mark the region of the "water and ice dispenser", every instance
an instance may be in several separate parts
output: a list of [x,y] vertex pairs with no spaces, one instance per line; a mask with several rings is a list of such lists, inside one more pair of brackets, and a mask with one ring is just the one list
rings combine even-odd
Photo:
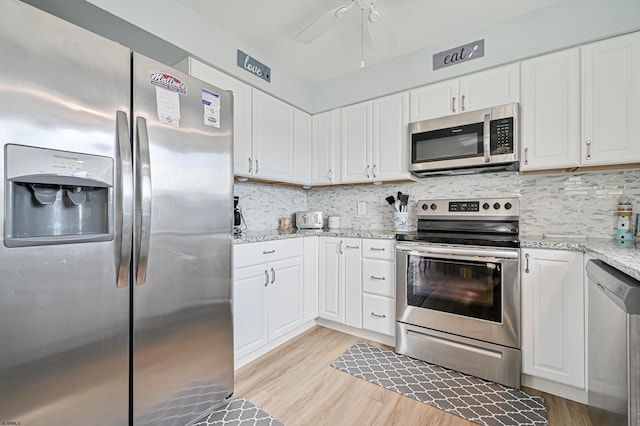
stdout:
[[108,157],[10,144],[5,146],[5,246],[10,247],[33,246],[97,241],[113,240],[113,159]]

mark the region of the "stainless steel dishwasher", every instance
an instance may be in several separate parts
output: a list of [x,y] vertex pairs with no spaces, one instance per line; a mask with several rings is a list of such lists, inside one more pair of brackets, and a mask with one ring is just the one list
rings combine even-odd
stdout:
[[587,263],[586,269],[588,277],[588,395],[589,415],[594,426],[640,425],[640,314],[640,282],[599,260],[592,260]]

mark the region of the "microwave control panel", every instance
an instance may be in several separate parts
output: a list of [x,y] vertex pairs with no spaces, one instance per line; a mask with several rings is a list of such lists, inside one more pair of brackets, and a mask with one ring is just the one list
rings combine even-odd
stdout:
[[490,125],[490,147],[491,155],[511,154],[514,153],[514,121],[513,117],[508,117],[494,120],[491,120]]

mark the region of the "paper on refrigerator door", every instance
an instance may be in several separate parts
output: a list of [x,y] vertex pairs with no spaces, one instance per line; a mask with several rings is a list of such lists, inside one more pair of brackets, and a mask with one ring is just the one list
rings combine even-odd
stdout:
[[177,78],[169,74],[150,70],[149,73],[150,79],[150,83],[156,87],[156,99],[158,116],[160,123],[179,127],[179,122],[181,117],[180,112],[180,103],[179,94],[187,95],[187,88],[186,84]]
[[220,94],[204,89],[202,89],[202,101],[204,112],[204,124],[212,127],[220,128]]
[[180,127],[179,122],[181,117],[180,112],[180,101],[178,93],[164,89],[160,87],[156,87],[156,98],[158,118],[160,123]]

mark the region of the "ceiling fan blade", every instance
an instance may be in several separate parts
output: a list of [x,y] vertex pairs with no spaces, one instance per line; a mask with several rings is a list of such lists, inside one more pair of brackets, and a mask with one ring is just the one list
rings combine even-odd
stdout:
[[369,19],[367,19],[367,27],[369,35],[375,48],[382,53],[387,53],[393,50],[396,46],[396,40],[393,32],[388,22],[380,12],[374,9],[369,15]]
[[310,43],[330,28],[352,8],[353,3],[350,5],[341,6],[326,13],[308,26],[294,37],[296,40],[302,43]]

